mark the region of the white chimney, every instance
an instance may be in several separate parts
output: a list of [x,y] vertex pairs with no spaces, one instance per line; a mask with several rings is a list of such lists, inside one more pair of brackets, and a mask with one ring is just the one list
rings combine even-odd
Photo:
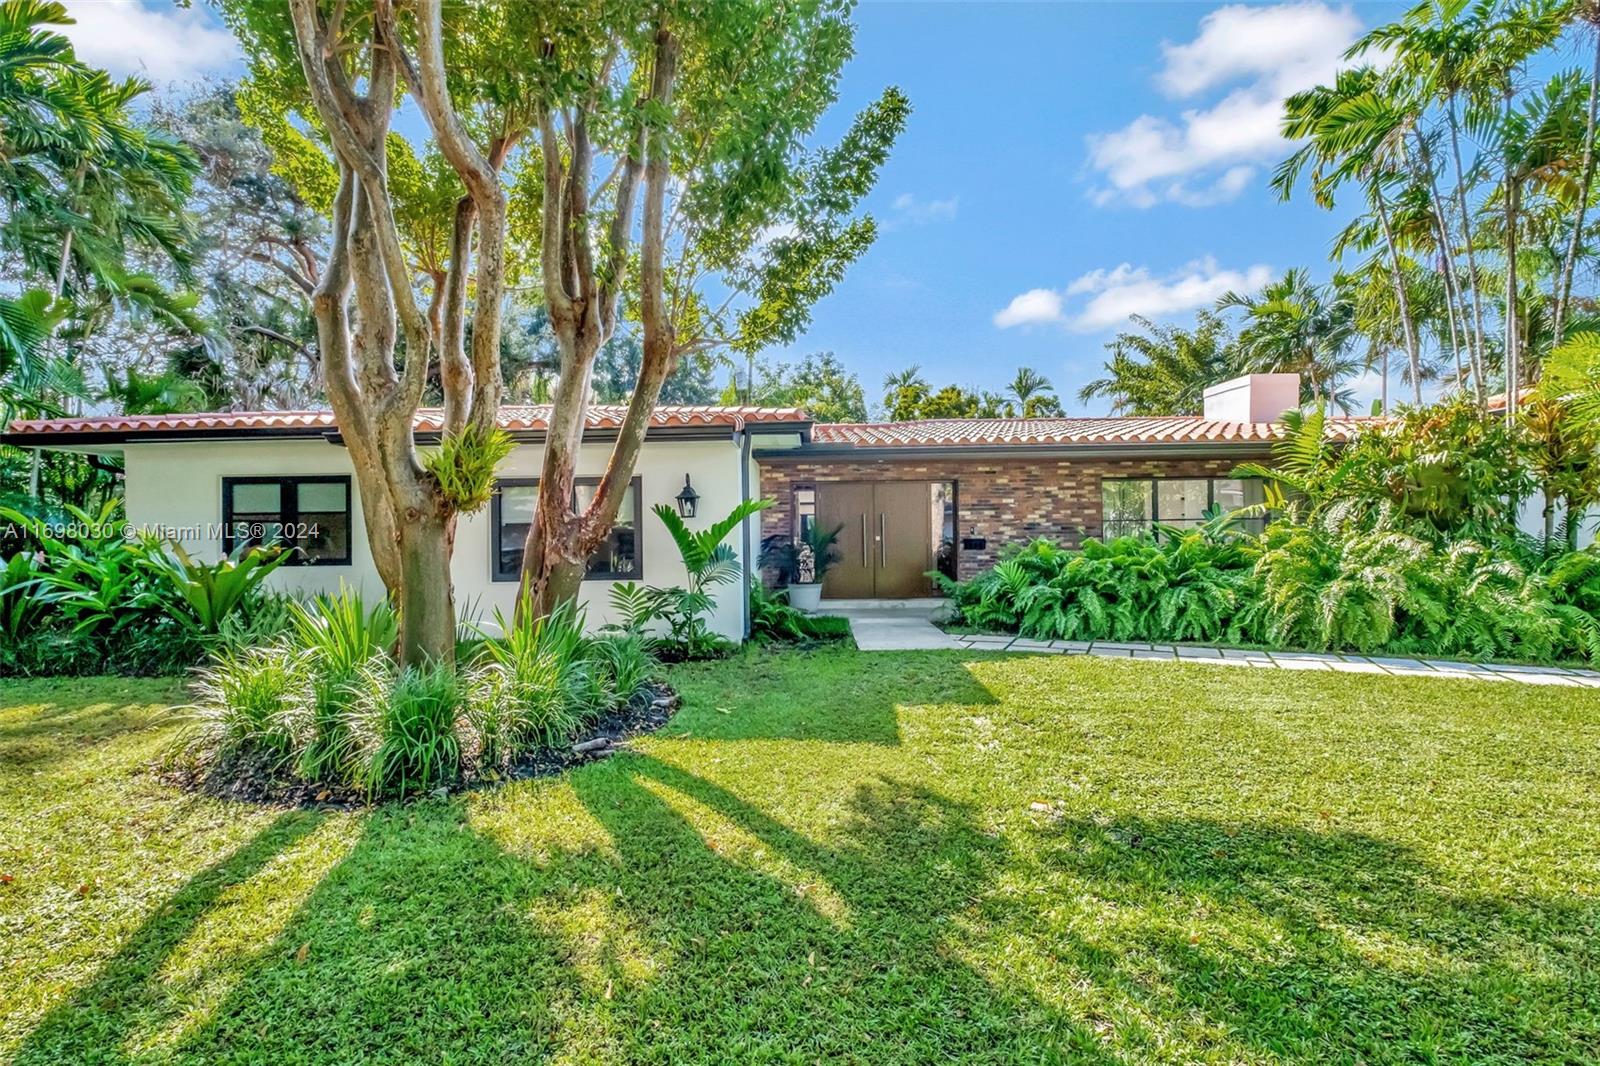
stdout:
[[1231,422],[1275,422],[1287,411],[1300,406],[1300,376],[1292,373],[1247,374],[1212,386],[1204,391],[1204,417],[1209,420]]

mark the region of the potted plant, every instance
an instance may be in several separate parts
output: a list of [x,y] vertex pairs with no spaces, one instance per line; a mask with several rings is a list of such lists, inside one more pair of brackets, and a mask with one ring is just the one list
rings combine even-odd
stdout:
[[822,582],[827,570],[840,558],[836,542],[843,525],[827,531],[814,521],[805,526],[798,541],[782,536],[769,537],[763,545],[760,563],[763,567],[774,570],[779,586],[787,586],[789,605],[808,612],[817,610],[820,604]]

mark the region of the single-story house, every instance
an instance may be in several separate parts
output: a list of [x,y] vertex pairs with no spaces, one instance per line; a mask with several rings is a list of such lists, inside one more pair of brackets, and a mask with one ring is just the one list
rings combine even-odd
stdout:
[[[687,580],[671,538],[649,509],[674,502],[687,483],[698,496],[696,523],[709,523],[746,498],[767,497],[777,502],[732,539],[742,567],[753,573],[762,537],[793,535],[809,521],[840,527],[841,560],[827,576],[823,595],[830,598],[903,598],[929,594],[931,569],[966,578],[994,562],[1002,546],[1048,535],[1074,545],[1084,537],[1129,532],[1154,523],[1195,524],[1212,505],[1234,508],[1260,499],[1260,486],[1231,476],[1238,462],[1268,458],[1282,412],[1297,405],[1299,384],[1293,375],[1254,375],[1210,389],[1203,416],[936,420],[898,423],[816,424],[801,409],[661,406],[654,416],[617,529],[593,558],[582,598],[592,624],[610,619],[608,589],[621,580],[667,587]],[[87,417],[14,422],[0,439],[9,445],[117,455],[124,461],[127,521],[171,538],[199,557],[216,557],[261,536],[282,536],[301,550],[295,564],[281,568],[272,580],[287,591],[332,591],[346,583],[372,596],[381,590],[366,541],[351,465],[328,411]],[[453,563],[458,601],[465,613],[483,615],[513,607],[522,542],[531,514],[548,410],[537,406],[507,406],[499,422],[517,441],[490,507],[461,520]],[[604,469],[624,408],[598,405],[591,410],[578,469],[580,499]],[[747,631],[746,603],[737,593],[720,596],[712,626],[731,638]],[[438,412],[423,411],[415,429],[423,444],[440,431]],[[1345,435],[1358,420],[1335,419],[1333,432]]]

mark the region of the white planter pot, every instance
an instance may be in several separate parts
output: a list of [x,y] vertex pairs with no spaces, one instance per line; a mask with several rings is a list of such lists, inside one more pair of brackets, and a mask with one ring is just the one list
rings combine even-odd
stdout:
[[794,608],[807,612],[814,612],[820,608],[821,588],[821,583],[793,583],[788,586],[788,601]]

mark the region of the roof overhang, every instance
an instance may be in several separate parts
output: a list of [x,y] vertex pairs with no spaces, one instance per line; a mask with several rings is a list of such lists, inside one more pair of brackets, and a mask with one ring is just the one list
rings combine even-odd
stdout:
[[[0,434],[0,443],[16,447],[104,454],[119,454],[123,445],[137,443],[213,443],[223,441],[268,440],[320,440],[343,446],[342,433],[322,427],[232,427],[223,429],[201,429],[181,430],[161,429],[102,431],[24,432],[8,431]],[[700,426],[669,425],[648,427],[646,442],[736,441],[741,431],[750,435],[798,435],[803,442],[810,440],[811,421],[776,423],[746,423],[742,430],[724,425]],[[583,442],[615,442],[620,432],[614,428],[594,428],[584,431]],[[509,435],[518,443],[542,444],[548,436],[544,430],[512,430]],[[413,437],[419,445],[437,444],[440,438],[439,432],[417,431]]]
[[809,444],[789,449],[756,449],[753,454],[760,462],[773,464],[835,460],[862,462],[914,461],[936,459],[967,462],[1000,459],[1160,459],[1182,457],[1225,457],[1243,459],[1270,455],[1273,441],[1252,441],[1092,443],[1078,444],[1044,444],[896,445],[875,447],[849,444]]

